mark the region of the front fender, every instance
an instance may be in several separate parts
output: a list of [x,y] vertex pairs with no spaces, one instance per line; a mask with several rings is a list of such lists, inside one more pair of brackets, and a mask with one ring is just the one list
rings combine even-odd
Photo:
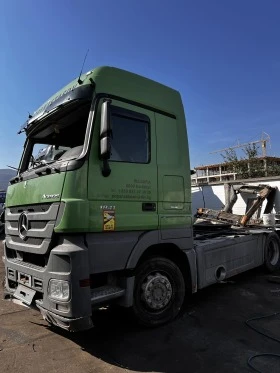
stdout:
[[156,245],[160,243],[159,231],[155,230],[156,231],[151,231],[145,232],[141,235],[140,235],[139,239],[132,250],[129,257],[127,262],[126,269],[134,269],[143,253],[150,247],[154,245]]
[[[170,230],[169,235],[166,230],[164,235],[160,230],[145,232],[139,236],[139,239],[131,252],[126,265],[126,269],[132,269],[136,268],[139,261],[142,255],[152,246],[164,244],[166,248],[169,243],[172,248],[175,246],[186,256],[189,268],[191,284],[191,288],[193,293],[197,292],[197,274],[196,253],[193,247],[193,240],[192,235],[190,238],[189,232],[185,230],[183,234],[180,234],[178,230]],[[183,238],[182,235],[188,236]],[[170,237],[167,240],[166,237]],[[173,238],[175,237],[181,237],[179,238]]]

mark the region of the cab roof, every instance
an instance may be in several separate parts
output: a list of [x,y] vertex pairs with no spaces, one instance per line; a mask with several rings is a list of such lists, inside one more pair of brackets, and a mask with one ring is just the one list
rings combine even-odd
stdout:
[[131,72],[117,68],[108,66],[100,66],[82,75],[80,78],[81,83],[78,82],[78,78],[72,81],[51,97],[32,114],[35,115],[49,104],[70,91],[82,86],[94,84],[96,93],[104,93],[113,95],[119,97],[126,98],[132,101],[172,114],[176,116],[178,105],[182,106],[181,98],[179,92],[171,88],[152,80]]

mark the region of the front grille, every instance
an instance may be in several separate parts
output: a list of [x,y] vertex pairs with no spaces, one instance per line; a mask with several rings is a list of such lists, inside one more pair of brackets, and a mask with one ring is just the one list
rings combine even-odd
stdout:
[[31,221],[30,224],[30,229],[42,229],[46,226],[48,222],[46,221]]
[[10,212],[13,214],[21,213],[25,211],[32,212],[43,212],[47,211],[52,204],[50,203],[44,203],[46,204],[41,204],[27,205],[12,207],[10,208]]
[[42,238],[37,238],[29,237],[25,240],[24,241],[18,236],[12,236],[11,239],[12,242],[17,243],[23,244],[23,243],[27,245],[41,245],[44,239]]
[[15,250],[19,252],[24,252],[45,255],[49,250],[60,203],[54,203],[38,204],[21,206],[7,207],[5,213],[5,223],[6,242],[7,248]]
[[[45,221],[31,221],[30,224],[30,229],[43,229],[46,225],[49,222]],[[12,228],[17,229],[18,229],[18,221],[11,221],[10,224]]]

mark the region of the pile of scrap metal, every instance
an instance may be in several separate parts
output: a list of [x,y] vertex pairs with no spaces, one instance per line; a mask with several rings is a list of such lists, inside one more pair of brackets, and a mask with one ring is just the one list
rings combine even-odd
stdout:
[[[236,185],[228,183],[225,186],[225,198],[226,202],[223,210],[215,210],[204,208],[199,208],[197,211],[196,218],[198,218],[197,223],[201,223],[201,221],[206,221],[214,223],[228,224],[241,227],[250,226],[250,227],[263,225],[262,219],[251,218],[257,211],[261,209],[263,201],[267,198],[267,203],[264,210],[264,214],[270,214],[273,208],[276,190],[277,188],[262,184],[255,186],[243,184],[244,185]],[[232,209],[237,200],[237,195],[241,193],[247,193],[255,195],[256,197],[253,202],[244,215],[233,214]]]

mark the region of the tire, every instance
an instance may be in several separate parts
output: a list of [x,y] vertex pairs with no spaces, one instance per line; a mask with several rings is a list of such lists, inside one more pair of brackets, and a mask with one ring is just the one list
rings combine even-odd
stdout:
[[271,273],[274,272],[280,268],[280,240],[277,234],[273,232],[268,235],[266,239],[264,251],[264,266],[267,271]]
[[133,313],[137,321],[141,324],[148,327],[154,327],[165,324],[175,318],[179,313],[185,297],[185,283],[181,272],[177,265],[169,259],[161,257],[153,257],[140,264],[136,271],[134,291]]

